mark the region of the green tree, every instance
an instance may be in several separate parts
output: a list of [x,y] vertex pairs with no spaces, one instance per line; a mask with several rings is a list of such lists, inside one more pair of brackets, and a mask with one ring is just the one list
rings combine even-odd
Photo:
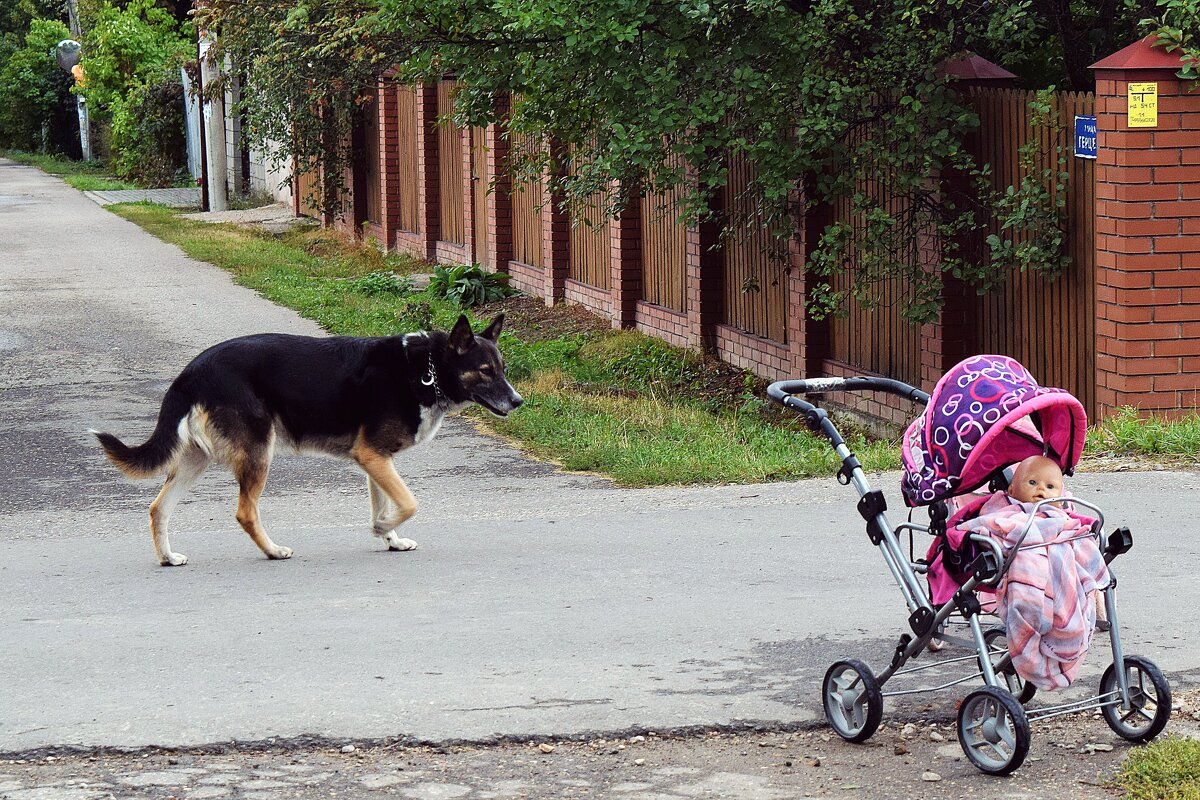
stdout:
[[52,146],[50,123],[58,111],[69,105],[71,77],[58,66],[52,52],[56,44],[69,35],[66,25],[56,20],[33,19],[21,47],[11,53],[0,68],[0,141],[7,146],[31,150],[46,150]]
[[106,111],[126,96],[134,86],[157,82],[168,68],[178,68],[181,59],[190,53],[190,25],[180,25],[168,11],[157,6],[154,0],[134,0],[121,4],[105,0],[99,0],[80,7],[84,34],[82,63],[86,77],[83,94],[93,107]]
[[123,5],[107,0],[93,0],[80,7],[85,44],[81,61],[86,78],[80,90],[95,113],[111,125],[114,170],[119,177],[148,185],[169,185],[184,163],[183,90],[178,68],[191,56],[195,41],[190,23],[179,23],[172,11],[151,0],[131,0]]
[[1157,6],[1162,15],[1154,18],[1149,18],[1142,21],[1143,28],[1158,37],[1158,44],[1170,52],[1179,54],[1181,59],[1181,68],[1177,74],[1184,79],[1200,82],[1200,0],[1158,0]]
[[[833,289],[835,273],[850,272],[855,294],[869,301],[879,280],[902,275],[909,295],[903,300],[912,320],[928,319],[939,306],[941,280],[949,273],[987,288],[1014,267],[1056,273],[1062,262],[1052,234],[1041,238],[1048,247],[998,249],[1003,258],[981,259],[965,256],[959,245],[977,233],[991,216],[1013,208],[1040,231],[1056,209],[1023,198],[1021,185],[1004,198],[991,197],[962,141],[978,122],[937,66],[964,50],[1027,60],[1029,77],[1078,73],[1074,49],[1102,32],[1122,45],[1133,39],[1140,2],[1100,0],[1095,14],[1069,2],[938,0],[864,3],[854,0],[423,0],[210,0],[200,16],[249,75],[245,100],[255,136],[281,153],[332,159],[324,174],[338,176],[347,129],[362,99],[383,69],[396,66],[400,81],[434,80],[451,73],[459,82],[455,114],[461,124],[487,124],[501,117],[499,97],[512,95],[503,122],[529,146],[509,166],[518,176],[550,169],[555,189],[576,204],[608,187],[608,210],[615,211],[645,192],[682,183],[690,189],[688,206],[693,217],[707,214],[726,180],[731,157],[753,162],[756,174],[747,191],[718,213],[732,236],[743,219],[767,226],[782,238],[795,233],[814,204],[849,197],[863,225],[856,235],[856,258],[847,257],[848,230],[830,225],[819,238],[813,266],[828,279],[814,288],[813,307],[817,313],[841,307],[846,297]],[[938,270],[927,271],[920,248],[938,253]]]

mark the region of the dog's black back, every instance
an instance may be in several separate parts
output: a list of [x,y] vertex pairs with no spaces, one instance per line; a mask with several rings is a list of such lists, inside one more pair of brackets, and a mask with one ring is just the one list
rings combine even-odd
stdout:
[[505,378],[503,360],[494,344],[504,320],[502,315],[476,337],[463,316],[450,333],[434,332],[384,337],[310,337],[282,334],[259,334],[228,340],[203,351],[178,375],[166,394],[154,434],[144,445],[131,449],[109,434],[97,434],[111,460],[128,475],[143,476],[160,472],[172,461],[182,439],[178,429],[182,421],[197,413],[218,438],[240,449],[268,444],[273,433],[298,448],[346,457],[359,439],[379,453],[392,454],[416,442],[424,420],[475,401],[502,417],[522,401]]

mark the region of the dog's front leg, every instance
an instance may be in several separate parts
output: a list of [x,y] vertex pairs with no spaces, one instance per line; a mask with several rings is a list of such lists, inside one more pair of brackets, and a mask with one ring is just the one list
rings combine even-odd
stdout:
[[352,456],[368,476],[368,487],[371,500],[373,533],[387,542],[389,550],[412,550],[418,546],[414,540],[399,537],[394,529],[416,513],[416,500],[396,471],[390,455],[384,454],[360,443],[352,452]]
[[389,549],[401,551],[415,549],[417,545],[413,540],[400,538],[393,530],[400,522],[390,522],[395,513],[396,506],[372,477],[367,478],[371,507],[371,522],[374,535],[385,540]]

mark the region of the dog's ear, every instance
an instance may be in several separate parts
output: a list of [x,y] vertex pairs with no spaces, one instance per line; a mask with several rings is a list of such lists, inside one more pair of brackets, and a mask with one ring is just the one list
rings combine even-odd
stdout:
[[448,345],[453,352],[458,355],[462,355],[469,351],[474,344],[474,335],[466,315],[460,315],[449,335]]
[[502,330],[505,319],[505,315],[500,312],[494,319],[479,335],[492,341],[496,342]]

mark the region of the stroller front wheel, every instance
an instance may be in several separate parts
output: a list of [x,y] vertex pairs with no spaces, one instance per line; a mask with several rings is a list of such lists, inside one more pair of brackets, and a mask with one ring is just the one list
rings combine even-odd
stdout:
[[1017,769],[1025,760],[1030,744],[1030,730],[1027,716],[1021,704],[1007,691],[989,686],[972,691],[963,700],[958,713],[958,738],[964,753],[974,766],[985,773],[1000,776],[1009,774]]
[[1124,658],[1130,702],[1129,708],[1122,707],[1114,663],[1109,665],[1101,678],[1100,693],[1102,697],[1111,694],[1116,695],[1117,703],[1102,706],[1102,713],[1107,723],[1114,732],[1128,740],[1138,742],[1148,742],[1160,734],[1169,719],[1172,702],[1169,684],[1157,666],[1147,658],[1131,655]]
[[866,664],[856,659],[843,659],[833,664],[826,672],[822,687],[823,706],[827,720],[839,736],[849,742],[861,742],[871,737],[877,729],[882,719],[883,695],[877,679]]

